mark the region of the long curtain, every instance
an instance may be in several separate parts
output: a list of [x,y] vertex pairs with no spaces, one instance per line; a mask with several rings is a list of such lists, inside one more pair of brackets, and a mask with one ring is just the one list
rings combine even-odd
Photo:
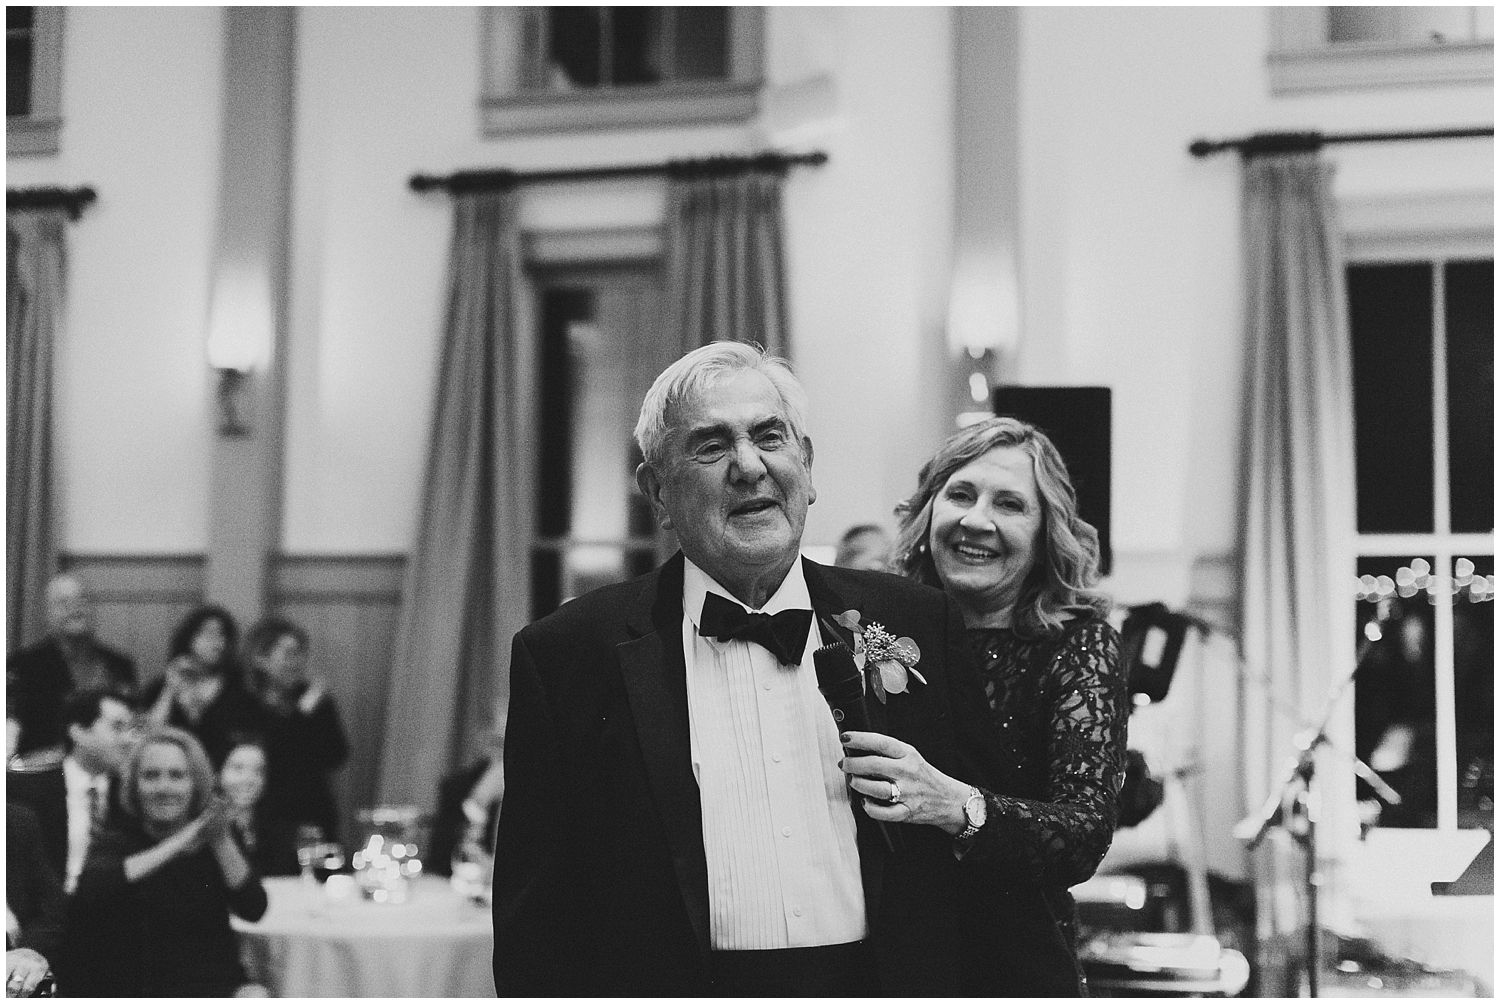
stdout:
[[[1242,744],[1246,811],[1257,811],[1286,774],[1302,724],[1271,707],[1273,697],[1298,708],[1305,722],[1319,718],[1332,684],[1352,671],[1351,591],[1354,520],[1353,407],[1343,259],[1331,187],[1333,169],[1314,153],[1252,157],[1244,169],[1244,226],[1248,344],[1243,466],[1241,646],[1247,665],[1269,681],[1245,683]],[[1298,856],[1282,841],[1265,842],[1253,862],[1260,893],[1258,929],[1265,940],[1287,939],[1305,919]],[[1321,785],[1337,787],[1352,768],[1337,760],[1318,770]],[[1323,851],[1339,839],[1325,817]]]
[[378,787],[381,802],[433,806],[442,773],[477,754],[489,731],[502,723],[507,700],[510,638],[529,620],[529,540],[532,518],[530,350],[516,317],[522,268],[513,191],[456,194],[445,328],[419,525],[406,572],[392,674],[388,688]]
[[784,256],[782,230],[782,179],[780,170],[750,168],[726,174],[701,169],[675,174],[670,178],[666,214],[667,277],[665,314],[668,331],[683,351],[720,339],[757,342],[776,355],[788,355]]
[[7,479],[6,616],[7,648],[14,649],[39,639],[45,631],[45,586],[57,563],[53,515],[55,505],[52,442],[53,369],[54,346],[64,303],[66,211],[61,209],[15,210],[7,213]]

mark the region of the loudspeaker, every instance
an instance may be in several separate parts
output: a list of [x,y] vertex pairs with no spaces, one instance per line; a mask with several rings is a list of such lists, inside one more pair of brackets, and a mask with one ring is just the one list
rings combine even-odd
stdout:
[[1099,532],[1101,574],[1108,574],[1113,566],[1110,534],[1111,462],[1111,389],[1107,387],[1039,387],[1002,385],[993,389],[992,402],[995,415],[1014,417],[1039,427],[1058,449],[1068,469],[1077,497],[1080,517]]

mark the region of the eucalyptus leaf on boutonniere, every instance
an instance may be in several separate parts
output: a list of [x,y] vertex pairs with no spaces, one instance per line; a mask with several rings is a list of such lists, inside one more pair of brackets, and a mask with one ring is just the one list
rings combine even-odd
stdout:
[[883,704],[889,695],[908,691],[909,677],[914,677],[924,685],[928,682],[915,668],[921,656],[920,649],[914,640],[908,637],[895,637],[880,623],[872,621],[862,625],[860,612],[850,609],[833,619],[854,634],[854,663],[866,674],[867,686]]

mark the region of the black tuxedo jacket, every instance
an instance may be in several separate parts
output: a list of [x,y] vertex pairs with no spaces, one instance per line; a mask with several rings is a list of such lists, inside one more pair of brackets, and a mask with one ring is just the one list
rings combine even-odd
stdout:
[[[682,631],[683,557],[679,554],[649,576],[589,593],[518,633],[513,644],[509,717],[505,741],[506,791],[499,822],[494,890],[495,980],[499,995],[701,995],[708,992],[709,904],[699,793],[691,766]],[[872,952],[885,995],[954,994],[958,986],[956,886],[958,871],[948,835],[933,827],[879,827],[855,806]],[[957,775],[947,673],[966,659],[961,618],[941,592],[894,576],[827,567],[803,560],[805,576],[821,631],[837,633],[830,618],[849,609],[919,643],[925,685],[913,679],[908,693],[866,700],[875,728],[913,744],[936,767]]]

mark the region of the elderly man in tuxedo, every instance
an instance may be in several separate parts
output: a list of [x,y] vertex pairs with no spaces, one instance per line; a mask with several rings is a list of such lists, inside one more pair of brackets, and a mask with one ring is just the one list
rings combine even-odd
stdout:
[[877,629],[912,643],[890,692],[864,696],[871,729],[908,742],[932,765],[946,770],[955,754],[947,675],[966,660],[960,619],[941,592],[884,574],[820,566],[798,555],[807,509],[814,500],[812,443],[805,431],[805,394],[787,364],[743,343],[718,342],[685,355],[660,375],[646,397],[635,432],[644,459],[636,479],[661,525],[675,532],[681,550],[657,570],[637,580],[595,590],[520,631],[513,642],[510,703],[504,757],[507,786],[499,820],[494,893],[496,987],[506,995],[769,995],[940,994],[956,990],[953,840],[936,827],[882,827],[862,809],[865,797],[902,798],[889,781],[860,779],[854,792],[840,769],[845,735],[819,689],[813,653],[822,645],[874,643]]

